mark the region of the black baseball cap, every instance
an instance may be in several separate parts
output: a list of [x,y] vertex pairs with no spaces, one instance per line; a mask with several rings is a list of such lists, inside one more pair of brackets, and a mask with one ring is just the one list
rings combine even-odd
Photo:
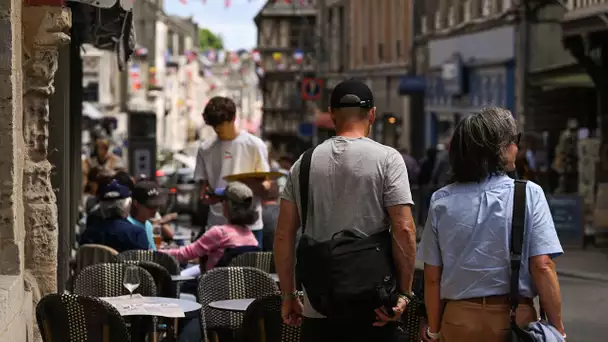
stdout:
[[330,99],[330,108],[334,109],[343,108],[374,108],[374,102],[372,90],[363,82],[352,78],[341,82],[333,89]]
[[156,182],[144,180],[136,183],[133,190],[132,194],[132,198],[139,203],[147,207],[159,207],[165,204],[166,200],[166,193],[164,189],[160,188]]

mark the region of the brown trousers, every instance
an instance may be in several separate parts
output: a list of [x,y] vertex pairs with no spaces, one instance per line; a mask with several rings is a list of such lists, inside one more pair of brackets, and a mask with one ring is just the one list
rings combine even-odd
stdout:
[[[480,298],[473,300],[447,301],[441,323],[441,342],[505,342],[510,324],[510,307],[505,295],[504,300],[494,297]],[[516,315],[516,322],[521,326],[537,320],[537,314],[531,300],[519,305]]]

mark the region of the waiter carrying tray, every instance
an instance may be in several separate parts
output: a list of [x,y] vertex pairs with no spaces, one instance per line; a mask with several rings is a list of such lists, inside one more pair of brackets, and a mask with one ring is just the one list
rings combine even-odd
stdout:
[[[198,150],[194,175],[197,182],[200,186],[202,203],[210,206],[210,211],[205,227],[226,224],[227,221],[223,214],[223,209],[220,198],[214,195],[216,189],[225,188],[228,182],[225,178],[229,176],[249,173],[270,172],[267,148],[264,142],[259,138],[245,131],[239,131],[235,125],[236,113],[236,105],[230,98],[218,96],[212,98],[205,107],[203,114],[204,122],[213,128],[217,136],[202,142]],[[272,177],[260,177],[254,173],[251,177],[237,177],[239,181],[248,185],[254,193],[253,204],[259,214],[258,220],[249,227],[258,240],[260,249],[263,243],[262,201],[277,195],[277,183],[269,179]]]

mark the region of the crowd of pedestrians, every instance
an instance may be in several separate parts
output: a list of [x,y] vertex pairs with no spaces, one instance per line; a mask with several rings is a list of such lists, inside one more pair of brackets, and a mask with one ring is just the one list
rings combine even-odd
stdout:
[[[372,91],[358,80],[345,80],[333,89],[329,107],[337,134],[296,159],[285,155],[274,162],[265,143],[254,135],[236,129],[236,104],[227,97],[213,97],[204,110],[203,119],[218,134],[200,144],[196,160],[195,179],[200,188],[200,201],[209,207],[208,219],[197,238],[190,245],[162,250],[178,259],[185,267],[183,274],[196,275],[226,263],[227,251],[273,250],[282,296],[282,318],[287,325],[301,325],[301,341],[405,341],[406,332],[400,320],[410,304],[420,304],[420,294],[412,291],[416,259],[424,263],[424,291],[421,336],[422,341],[479,342],[503,341],[516,332],[533,336],[538,329],[546,329],[539,341],[564,341],[566,336],[561,317],[561,303],[554,259],[563,253],[542,188],[531,182],[515,182],[520,134],[509,110],[488,107],[459,121],[450,140],[435,149],[429,149],[419,164],[406,150],[398,151],[367,138],[377,115]],[[156,236],[169,237],[174,233],[159,219],[158,211],[166,199],[166,193],[155,181],[136,179],[98,157],[88,170],[83,208],[87,220],[79,242],[108,245],[119,252],[132,249],[158,249]],[[278,171],[285,177],[272,178],[244,177],[236,181],[225,181],[229,175]],[[422,241],[417,249],[415,221],[423,222]],[[109,161],[107,144],[100,142],[98,155]],[[411,185],[418,185],[422,196],[413,197]],[[533,299],[540,295],[541,313],[533,306]],[[420,208],[418,218],[413,215],[414,200]],[[186,265],[197,258],[200,263]]]

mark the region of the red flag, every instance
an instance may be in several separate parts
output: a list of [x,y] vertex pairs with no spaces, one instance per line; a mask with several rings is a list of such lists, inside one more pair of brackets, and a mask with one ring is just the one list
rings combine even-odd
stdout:
[[231,4],[231,0],[225,0],[225,8],[229,8]]
[[180,0],[180,3],[185,5],[186,3],[187,5],[187,0]]

